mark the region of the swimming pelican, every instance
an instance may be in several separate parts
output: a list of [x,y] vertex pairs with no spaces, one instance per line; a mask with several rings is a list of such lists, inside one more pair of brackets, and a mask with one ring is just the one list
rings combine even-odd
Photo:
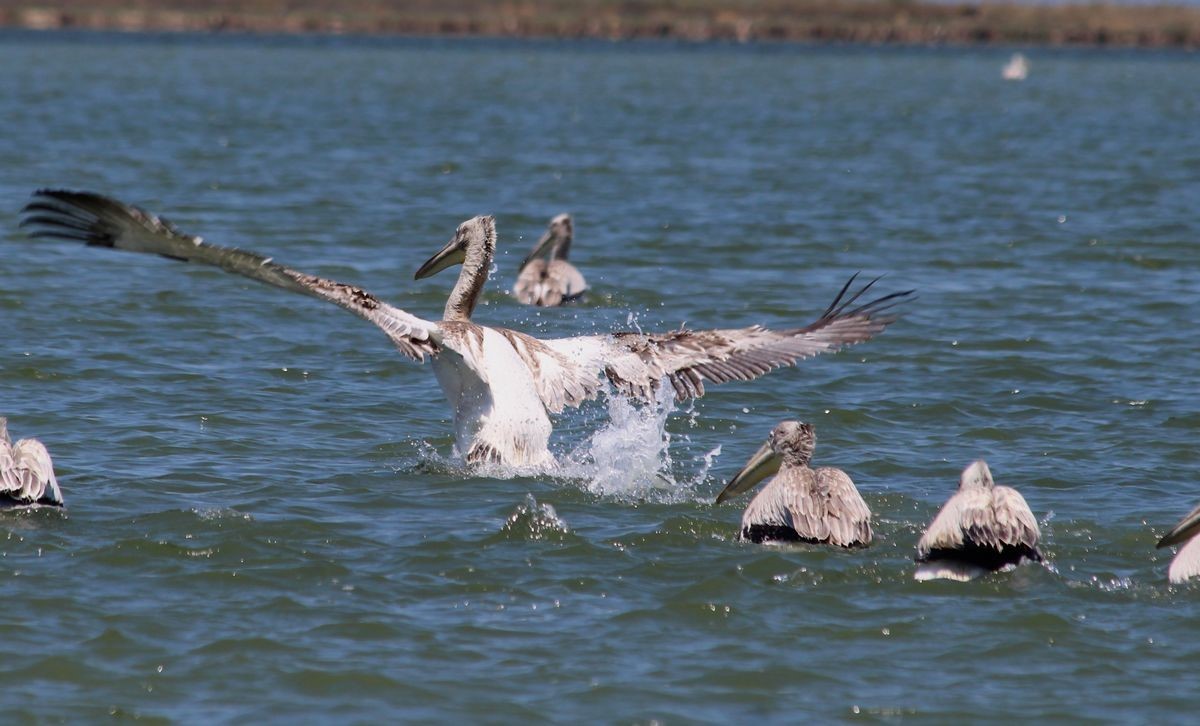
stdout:
[[1002,79],[1018,81],[1025,80],[1028,74],[1029,68],[1029,64],[1025,56],[1020,53],[1015,53],[1010,59],[1008,63],[1002,69]]
[[64,502],[53,469],[51,458],[45,446],[37,439],[21,439],[13,446],[7,430],[7,419],[0,416],[0,507],[34,505],[45,505],[62,506]]
[[959,489],[943,506],[918,543],[916,560],[919,564],[915,576],[916,580],[947,579],[967,581],[996,570],[1021,563],[1022,558],[1040,562],[1042,557],[1037,548],[1040,532],[1035,518],[1021,494],[1013,488],[995,485],[986,461],[978,460],[969,465],[961,474]]
[[740,537],[755,542],[772,540],[801,541],[847,547],[866,546],[871,542],[870,511],[849,476],[839,469],[828,467],[810,468],[809,464],[815,447],[815,433],[811,425],[795,421],[783,421],[772,430],[766,442],[715,499],[717,504],[752,488],[756,483],[773,474],[774,478],[754,498],[743,513]]
[[32,227],[31,236],[83,241],[88,245],[157,254],[176,260],[207,264],[275,286],[331,302],[379,326],[402,353],[419,362],[430,355],[437,378],[455,413],[456,451],[470,463],[488,461],[514,465],[554,466],[548,447],[551,425],[548,415],[599,396],[605,378],[620,394],[653,401],[664,377],[671,382],[678,400],[704,395],[704,380],[714,383],[752,379],[799,360],[870,339],[897,318],[887,311],[910,296],[912,291],[893,293],[862,304],[856,303],[874,281],[847,295],[853,276],[819,319],[804,327],[775,331],[756,326],[741,329],[696,331],[682,329],[661,334],[621,333],[541,340],[516,331],[472,323],[470,318],[495,252],[496,232],[492,216],[478,216],[461,224],[452,239],[416,272],[418,280],[458,263],[463,266],[440,321],[427,321],[383,302],[361,288],[303,273],[251,252],[209,244],[140,209],[94,193],[40,189],[23,210],[22,226]]
[[[573,236],[573,223],[570,215],[565,213],[552,218],[546,231],[522,263],[513,290],[514,297],[523,304],[541,306],[556,306],[581,298],[588,286],[583,276],[567,259]],[[541,256],[548,251],[550,256],[548,260]]]
[[1195,537],[1200,531],[1200,505],[1186,516],[1158,542],[1157,549],[1181,543],[1185,543],[1178,551],[1168,570],[1169,581],[1173,584],[1180,584],[1200,574],[1200,537]]

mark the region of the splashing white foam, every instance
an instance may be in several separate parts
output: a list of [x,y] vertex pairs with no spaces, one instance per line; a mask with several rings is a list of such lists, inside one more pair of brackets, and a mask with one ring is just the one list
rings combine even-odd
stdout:
[[720,454],[720,446],[701,456],[699,471],[678,477],[674,471],[676,464],[671,455],[672,434],[667,431],[666,424],[675,409],[673,398],[668,392],[661,401],[639,406],[623,396],[611,395],[606,397],[608,420],[584,442],[561,459],[558,476],[581,481],[585,489],[594,494],[622,499],[646,499],[669,502],[695,499],[695,487],[703,481],[716,456]]
[[[675,462],[670,452],[673,436],[667,429],[667,421],[676,410],[670,386],[663,384],[664,400],[643,404],[610,392],[604,398],[608,418],[582,442],[565,454],[559,456],[556,466],[512,466],[490,463],[469,466],[458,456],[445,457],[432,445],[425,444],[420,447],[417,468],[443,474],[504,479],[523,477],[543,478],[547,476],[576,484],[592,494],[626,500],[648,500],[666,503],[697,500],[696,491],[721,453],[720,445],[685,462]],[[695,428],[695,411],[690,408],[685,411]],[[686,434],[679,437],[684,442],[689,440]]]

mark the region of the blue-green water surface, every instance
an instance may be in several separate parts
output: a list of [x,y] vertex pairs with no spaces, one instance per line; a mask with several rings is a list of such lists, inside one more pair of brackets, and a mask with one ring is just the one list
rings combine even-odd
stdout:
[[[1028,81],[1001,80],[1008,51],[341,40],[0,34],[0,409],[15,436],[39,436],[54,455],[68,510],[0,513],[0,710],[8,721],[98,721],[109,715],[158,722],[702,722],[1059,719],[1170,722],[1195,715],[1200,589],[1166,585],[1167,552],[1154,541],[1200,499],[1200,342],[1200,58],[1184,54],[1032,51]],[[377,330],[333,307],[211,270],[23,235],[15,213],[41,185],[92,189],[143,205],[212,242],[249,247],[304,270],[361,285],[414,314],[437,319],[453,275],[415,282],[411,274],[470,215],[496,214],[501,252],[477,320],[554,337],[613,330],[801,325],[818,316],[850,273],[885,274],[882,290],[918,289],[904,319],[869,343],[749,382],[710,387],[706,398],[662,412],[604,399],[558,418],[552,446],[578,473],[561,477],[471,473],[453,458],[450,413],[430,370],[400,357]],[[875,513],[876,542],[866,551],[756,546],[735,540],[744,497],[714,508],[712,497],[783,417],[815,423],[818,463],[846,469]],[[913,545],[970,460],[980,457],[1026,497],[1041,523],[1047,563],[965,584],[913,582]],[[576,215],[574,258],[595,289],[585,305],[539,312],[506,296],[519,262],[553,213]]]

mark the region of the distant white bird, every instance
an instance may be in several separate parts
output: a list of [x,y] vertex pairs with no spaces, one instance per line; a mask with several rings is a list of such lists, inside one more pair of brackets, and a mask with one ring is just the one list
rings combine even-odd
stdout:
[[967,581],[984,574],[1018,564],[1023,560],[1041,561],[1042,557],[1037,548],[1040,532],[1035,518],[1021,494],[1010,487],[996,486],[986,462],[980,460],[972,463],[962,472],[958,491],[943,506],[918,543],[916,560],[919,564],[915,576],[916,580],[949,579]]
[[811,425],[795,421],[783,421],[774,428],[765,443],[717,497],[715,504],[746,491],[768,476],[776,475],[750,502],[742,517],[740,537],[755,542],[772,540],[799,541],[848,547],[868,546],[872,537],[870,524],[871,512],[848,475],[836,468],[822,467],[814,469],[809,466],[815,446],[815,433]]
[[[556,306],[579,299],[586,291],[588,287],[583,275],[567,260],[573,237],[573,222],[570,214],[556,215],[550,222],[546,231],[522,263],[513,290],[514,297],[523,304],[541,306]],[[549,251],[549,260],[541,257]]]
[[0,508],[13,506],[44,505],[62,506],[64,502],[53,469],[51,457],[43,444],[35,439],[21,439],[13,446],[7,430],[7,419],[0,416]]
[[1200,531],[1200,505],[1187,515],[1157,543],[1157,549],[1177,544],[1184,543],[1172,561],[1168,571],[1169,581],[1174,584],[1180,584],[1200,574],[1200,537],[1195,537]]
[[1020,81],[1026,79],[1029,71],[1029,64],[1025,56],[1020,53],[1015,53],[1008,62],[1002,69],[1002,77],[1006,80]]
[[552,426],[548,415],[598,397],[608,382],[618,393],[644,400],[655,400],[664,379],[672,386],[678,401],[705,395],[705,383],[753,380],[779,367],[871,339],[897,318],[888,311],[911,296],[910,290],[859,303],[874,281],[851,292],[852,276],[826,311],[809,325],[776,331],[757,326],[719,330],[677,330],[664,333],[625,332],[542,340],[521,332],[474,323],[471,316],[493,261],[497,238],[493,217],[479,216],[460,224],[453,238],[415,273],[418,280],[456,265],[463,265],[440,320],[426,320],[394,307],[359,287],[301,272],[253,252],[210,244],[139,208],[95,193],[42,189],[23,210],[22,227],[31,227],[31,236],[72,240],[93,246],[160,255],[169,259],[214,266],[273,286],[333,303],[378,326],[402,354],[420,363],[431,356],[435,375],[454,412],[457,452],[468,461],[550,467],[556,464],[548,447]]

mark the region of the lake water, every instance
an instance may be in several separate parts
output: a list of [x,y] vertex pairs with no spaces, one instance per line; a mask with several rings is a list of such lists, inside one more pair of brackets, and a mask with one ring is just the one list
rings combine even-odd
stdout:
[[[793,722],[798,718],[961,722],[1034,718],[1175,722],[1193,715],[1200,589],[1166,585],[1167,552],[1155,540],[1200,500],[1197,318],[1200,314],[1200,57],[1186,54],[1031,50],[1027,82],[1000,80],[1010,50],[911,50],[585,43],[169,37],[0,34],[0,409],[15,436],[40,436],[52,451],[69,508],[0,515],[0,653],[5,721],[320,721]],[[93,189],[147,207],[213,242],[248,247],[310,272],[361,285],[418,316],[438,317],[454,272],[414,283],[412,273],[470,215],[496,214],[501,252],[477,320],[551,336],[612,330],[801,325],[817,317],[851,273],[885,274],[883,290],[918,289],[904,318],[872,342],[746,383],[714,386],[696,403],[654,411],[607,399],[559,417],[552,445],[578,475],[529,477],[471,473],[453,458],[450,412],[428,369],[401,358],[377,330],[330,306],[211,270],[23,235],[16,212],[38,186]],[[815,463],[846,469],[875,513],[876,542],[866,551],[746,545],[735,538],[746,496],[714,508],[711,499],[782,418],[810,420],[819,434]],[[965,584],[913,582],[913,545],[972,458],[1024,494],[1041,523],[1047,563]],[[517,305],[504,292],[547,219],[562,210],[576,215],[574,258],[595,289],[582,306],[539,311]]]

